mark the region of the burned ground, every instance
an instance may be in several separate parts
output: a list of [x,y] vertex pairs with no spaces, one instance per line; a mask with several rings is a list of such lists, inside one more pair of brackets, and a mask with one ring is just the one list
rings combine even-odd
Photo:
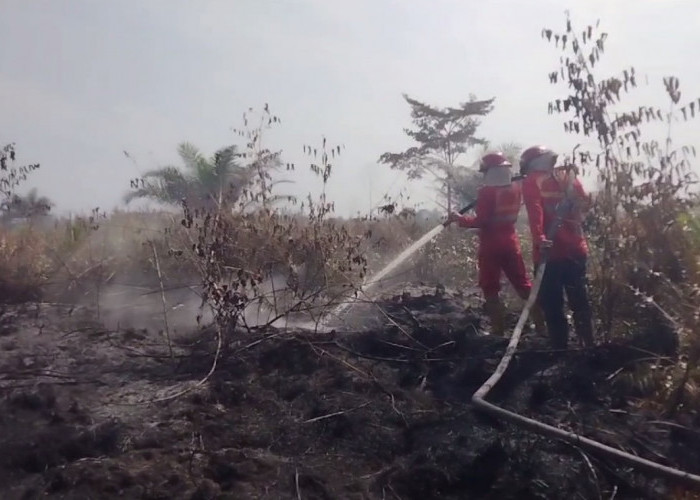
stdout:
[[[301,499],[362,498],[666,498],[677,486],[564,443],[538,436],[474,410],[469,397],[491,374],[503,354],[508,340],[484,335],[481,315],[450,295],[416,294],[387,299],[362,331],[321,333],[273,330],[238,334],[208,380],[180,397],[171,396],[204,377],[211,367],[216,334],[205,329],[178,337],[174,360],[170,358],[162,337],[150,331],[105,329],[87,309],[59,305],[21,306],[5,309],[1,338],[0,479],[2,498],[140,498],[149,499],[280,498]],[[490,398],[502,406],[659,462],[700,474],[700,422],[689,414],[679,414],[672,423],[640,405],[637,392],[616,380],[648,359],[668,356],[673,348],[662,342],[651,352],[647,332],[625,343],[563,353],[549,352],[546,340],[528,332],[506,376]]]

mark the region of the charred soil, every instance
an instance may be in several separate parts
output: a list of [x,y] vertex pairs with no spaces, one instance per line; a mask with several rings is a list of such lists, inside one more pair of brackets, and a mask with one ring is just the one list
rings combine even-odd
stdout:
[[[216,333],[205,329],[177,339],[174,359],[170,359],[161,334],[140,330],[109,331],[86,309],[54,305],[15,306],[5,310],[0,340],[0,379],[3,397],[0,406],[0,496],[5,499],[57,498],[229,499],[262,498],[316,499],[541,498],[669,498],[678,487],[560,442],[540,437],[473,410],[469,397],[492,373],[505,349],[508,340],[485,335],[480,313],[447,295],[407,294],[383,301],[372,325],[363,331],[323,333],[275,330],[236,333],[209,380],[178,397],[168,397],[200,380],[209,371],[216,345]],[[674,356],[668,341],[650,347],[645,331],[625,343],[557,354],[548,350],[547,340],[528,333],[512,366],[489,400],[526,415],[569,429],[656,461],[700,474],[700,422],[691,415],[678,415],[672,423],[638,404],[642,395],[617,380],[640,363]]]

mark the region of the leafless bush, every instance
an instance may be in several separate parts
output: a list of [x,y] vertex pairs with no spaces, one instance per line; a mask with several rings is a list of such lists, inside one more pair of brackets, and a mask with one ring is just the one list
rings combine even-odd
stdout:
[[263,131],[280,121],[265,108],[258,126],[238,132],[247,140],[246,151],[240,155],[248,161],[257,174],[239,199],[231,200],[223,192],[216,210],[191,210],[185,199],[182,224],[192,237],[192,256],[201,275],[205,298],[212,309],[219,324],[228,332],[240,325],[249,326],[250,311],[261,310],[267,313],[265,320],[256,322],[267,324],[293,313],[304,313],[317,321],[322,310],[336,303],[363,278],[367,270],[366,261],[361,249],[365,234],[353,234],[342,224],[332,218],[334,204],[326,199],[325,187],[330,177],[335,160],[342,153],[339,146],[330,147],[325,138],[318,147],[304,145],[303,150],[310,158],[310,168],[322,181],[322,190],[318,197],[308,196],[306,200],[300,201],[290,196],[279,196],[273,188],[280,183],[273,176],[274,170],[294,171],[294,164],[283,164],[279,154],[264,147],[262,143]]

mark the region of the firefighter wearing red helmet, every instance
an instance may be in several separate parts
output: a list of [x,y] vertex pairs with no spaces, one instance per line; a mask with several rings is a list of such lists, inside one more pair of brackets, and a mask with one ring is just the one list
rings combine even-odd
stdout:
[[[500,279],[503,271],[521,298],[525,299],[529,296],[532,285],[525,267],[515,226],[522,201],[520,185],[511,181],[512,165],[502,152],[493,152],[481,157],[480,170],[484,175],[484,186],[480,188],[477,200],[475,217],[466,217],[456,213],[450,214],[446,224],[457,222],[459,226],[467,228],[479,228],[480,241],[478,254],[479,276],[479,285],[483,292],[485,300],[484,309],[490,320],[493,335],[505,335],[505,309],[500,298]],[[532,314],[537,332],[544,333],[544,319],[538,309]]]
[[582,228],[583,215],[590,207],[590,199],[579,180],[574,178],[570,196],[574,197],[573,209],[563,215],[561,224],[550,242],[545,235],[556,218],[555,209],[566,195],[571,173],[566,166],[556,166],[558,155],[545,146],[533,146],[523,152],[520,159],[520,173],[526,177],[522,184],[523,198],[527,210],[533,245],[533,256],[535,268],[539,265],[543,249],[548,248],[547,263],[538,298],[538,302],[544,313],[548,331],[554,348],[565,349],[568,343],[569,327],[564,308],[564,291],[573,314],[575,332],[585,346],[593,346],[592,314],[587,290],[586,271],[588,249]]

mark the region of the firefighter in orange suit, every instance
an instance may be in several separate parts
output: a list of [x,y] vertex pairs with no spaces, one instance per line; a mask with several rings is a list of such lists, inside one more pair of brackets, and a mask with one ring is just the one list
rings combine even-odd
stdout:
[[[478,254],[479,276],[479,285],[483,292],[485,300],[484,309],[491,322],[493,335],[505,335],[505,308],[500,297],[501,284],[500,279],[503,271],[521,298],[528,299],[532,285],[525,267],[515,226],[522,201],[521,189],[518,183],[512,181],[512,165],[502,152],[493,152],[481,157],[480,170],[484,175],[484,186],[479,190],[474,217],[468,217],[455,213],[450,214],[446,224],[456,222],[459,226],[467,228],[478,228],[480,241]],[[534,307],[532,313],[537,332],[544,333],[544,321],[539,308]]]
[[587,290],[586,265],[589,250],[582,229],[583,214],[590,208],[591,199],[585,192],[579,180],[574,178],[572,186],[573,208],[562,216],[561,224],[550,242],[546,235],[556,217],[555,213],[557,206],[567,194],[567,187],[572,179],[567,177],[574,174],[564,166],[556,166],[557,154],[545,146],[533,146],[522,153],[520,161],[520,173],[526,176],[522,186],[524,202],[527,210],[533,245],[533,254],[535,269],[539,265],[543,250],[547,249],[547,264],[538,296],[538,302],[543,311],[554,349],[565,349],[568,343],[569,327],[564,307],[564,291],[573,314],[573,321],[576,334],[587,348],[593,345],[592,313]]

